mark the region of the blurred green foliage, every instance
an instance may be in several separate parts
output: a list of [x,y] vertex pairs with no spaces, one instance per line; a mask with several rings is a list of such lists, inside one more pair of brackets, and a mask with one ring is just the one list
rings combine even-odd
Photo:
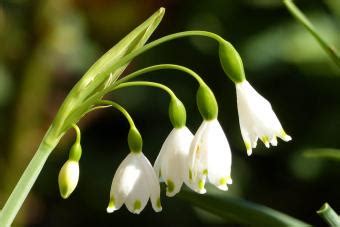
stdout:
[[[234,183],[226,193],[262,204],[318,226],[324,223],[314,212],[327,200],[336,211],[340,211],[339,174],[339,162],[307,157],[303,151],[325,147],[332,148],[335,153],[340,151],[340,72],[315,41],[291,16],[280,1],[260,0],[225,1],[181,0],[158,1],[154,0],[101,1],[51,0],[42,1],[24,0],[0,0],[0,201],[1,207],[31,157],[60,104],[70,89],[96,59],[162,5],[167,9],[166,16],[153,37],[190,29],[208,30],[219,34],[234,44],[243,59],[247,77],[262,95],[270,100],[285,129],[294,139],[289,143],[279,142],[279,146],[268,150],[260,143],[253,156],[247,157],[239,130],[234,87],[224,74],[219,64],[217,46],[213,41],[202,38],[175,41],[157,48],[136,59],[128,68],[127,73],[157,63],[176,63],[192,68],[204,78],[215,93],[220,108],[219,119],[226,133],[233,152],[232,176]],[[119,113],[109,110],[99,110],[85,118],[81,123],[83,138],[83,156],[80,162],[80,182],[74,194],[67,201],[59,197],[57,180],[58,172],[67,157],[67,152],[74,139],[74,133],[67,134],[48,161],[16,223],[19,226],[78,226],[82,225],[111,226],[122,223],[128,226],[178,226],[208,226],[221,225],[221,220],[203,214],[188,203],[177,198],[162,197],[163,212],[155,214],[149,204],[140,216],[132,215],[124,208],[110,215],[105,212],[112,178],[115,170],[128,152],[126,139],[128,124]],[[152,163],[155,159],[162,143],[172,128],[167,116],[168,96],[150,88],[132,88],[113,93],[112,98],[126,107],[134,118],[144,138],[144,151]],[[340,49],[340,8],[338,0],[313,1],[301,0],[297,3],[328,41]],[[190,78],[174,71],[154,73],[150,79],[170,85],[187,108],[188,126],[195,132],[201,121],[195,102],[196,83]],[[236,226],[232,221],[225,225]]]

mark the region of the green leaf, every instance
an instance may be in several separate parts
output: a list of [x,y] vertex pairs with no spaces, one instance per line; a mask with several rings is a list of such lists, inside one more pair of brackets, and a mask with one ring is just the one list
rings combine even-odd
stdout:
[[340,218],[336,212],[332,209],[328,203],[324,203],[322,207],[317,211],[317,214],[324,219],[324,220],[329,226],[334,227],[340,226]]
[[[116,68],[115,66],[120,59],[132,52],[135,51],[144,46],[144,45],[158,26],[164,14],[165,8],[161,8],[156,12],[142,24],[136,28],[113,47],[98,60],[92,66],[78,82],[73,88],[61,106],[53,123],[55,133],[59,136],[63,134],[72,124],[77,122],[101,97],[97,95],[97,94],[102,92],[106,87],[115,82],[125,69],[129,62]],[[82,104],[88,100],[92,100],[86,105]],[[98,96],[95,98],[92,96]]]
[[285,0],[283,1],[289,12],[294,16],[296,20],[302,24],[305,28],[316,40],[319,44],[329,56],[338,67],[340,68],[340,56],[337,51],[337,50],[334,46],[329,44],[320,34],[309,20],[298,7],[294,4],[293,0]]
[[304,150],[303,152],[303,156],[309,158],[325,158],[329,159],[336,160],[340,161],[340,149],[326,148],[314,148],[316,149],[312,149]]
[[255,226],[310,226],[310,225],[299,220],[289,216],[285,214],[262,205],[257,204],[223,194],[224,195],[216,195],[208,194],[202,195],[184,190],[178,194],[178,197],[193,204],[195,206],[212,213],[226,220],[248,225]]

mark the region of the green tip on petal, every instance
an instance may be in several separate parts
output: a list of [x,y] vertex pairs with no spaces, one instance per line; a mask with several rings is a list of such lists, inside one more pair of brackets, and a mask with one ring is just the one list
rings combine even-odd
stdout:
[[220,179],[217,186],[220,190],[226,191],[228,190],[227,183],[227,178],[225,177],[221,178]]
[[62,186],[63,185],[59,185],[59,190],[60,194],[63,199],[67,199],[71,194],[72,193],[69,193],[68,187],[64,185]]
[[189,170],[189,180],[192,180],[193,178],[192,170],[190,168]]
[[222,177],[224,178],[220,178],[219,183],[219,185],[226,185],[227,181],[226,177]]
[[286,133],[282,128],[279,134],[279,137],[285,141],[287,142],[291,140],[292,140],[291,136],[290,136],[287,134]]
[[115,211],[116,210],[114,197],[111,197],[109,203],[109,204],[106,210],[108,212],[106,213],[111,213]]
[[137,215],[140,211],[141,207],[141,201],[140,200],[136,200],[134,203],[134,208],[133,208],[135,213],[137,213]]
[[199,194],[200,192],[202,194],[206,192],[205,187],[204,189],[205,183],[206,182],[202,179],[200,179],[198,183]]
[[172,193],[174,191],[175,187],[174,183],[172,183],[174,182],[168,179],[166,183],[167,185],[167,193]]
[[262,141],[268,149],[270,146],[269,140],[268,136],[264,136],[262,137],[261,138]]
[[249,142],[245,142],[245,146],[247,151],[247,155],[250,156],[252,154],[252,150],[251,143]]
[[203,175],[208,175],[208,170],[206,169],[203,170]]

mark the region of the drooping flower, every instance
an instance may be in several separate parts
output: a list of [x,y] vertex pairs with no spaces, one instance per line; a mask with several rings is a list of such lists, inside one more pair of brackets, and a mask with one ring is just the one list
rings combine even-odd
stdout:
[[222,190],[228,190],[227,184],[232,184],[231,174],[231,153],[228,141],[217,119],[211,120],[204,120],[195,135],[190,148],[189,159],[189,169],[186,182],[185,183],[192,189],[197,192],[202,194],[206,192],[205,185],[207,179],[218,188]]
[[78,183],[79,177],[79,161],[69,160],[64,163],[59,173],[58,179],[59,189],[61,195],[64,199],[68,198],[75,189]]
[[276,137],[280,137],[283,141],[290,141],[291,137],[285,133],[279,121],[272,108],[270,103],[263,97],[251,86],[247,80],[245,80],[239,83],[236,83],[237,103],[238,108],[239,120],[241,131],[242,136],[247,150],[247,154],[250,155],[252,154],[252,148],[256,148],[258,137],[262,140],[266,147],[269,148],[270,144],[274,146],[278,145]]
[[184,126],[180,128],[174,128],[168,136],[163,144],[159,154],[155,162],[154,167],[157,176],[164,180],[167,186],[167,196],[173,196],[180,191],[182,185],[188,172],[188,159],[189,151],[192,140],[194,136],[193,135],[188,128]]
[[142,152],[130,152],[128,156],[124,159],[118,168],[113,178],[110,195],[110,201],[106,212],[111,213],[114,211],[119,209],[124,203],[129,211],[138,215],[143,210],[146,205],[149,198],[150,198],[153,209],[157,212],[161,211],[162,209],[160,201],[160,186],[154,170],[149,161]]

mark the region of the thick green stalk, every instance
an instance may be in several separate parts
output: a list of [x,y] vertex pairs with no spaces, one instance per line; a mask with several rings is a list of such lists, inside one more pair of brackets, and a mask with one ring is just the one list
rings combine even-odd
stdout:
[[336,227],[340,226],[340,218],[336,212],[332,209],[328,203],[325,203],[317,212],[318,215],[323,218],[326,223],[330,226],[332,227]]
[[317,41],[324,50],[334,62],[339,68],[340,66],[340,56],[336,49],[328,44],[325,40],[319,33],[305,15],[300,10],[294,3],[292,0],[284,0],[283,2],[289,11],[295,18],[298,21],[306,28]]
[[10,226],[26,198],[36,180],[40,173],[48,157],[53,150],[57,144],[60,138],[50,138],[50,132],[53,130],[48,130],[38,149],[18,182],[15,187],[2,210],[0,214],[0,226],[6,227]]

